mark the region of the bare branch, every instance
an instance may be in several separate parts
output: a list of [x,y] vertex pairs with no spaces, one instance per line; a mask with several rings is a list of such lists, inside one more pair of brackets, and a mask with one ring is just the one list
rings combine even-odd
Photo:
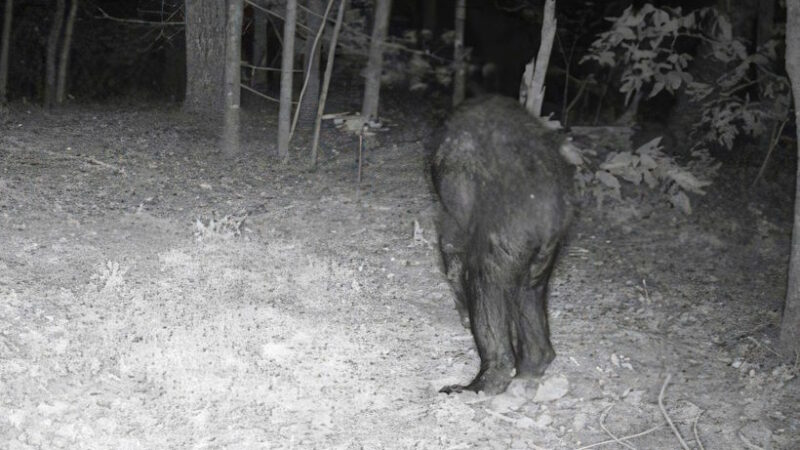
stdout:
[[[245,3],[248,4],[254,8],[259,10],[269,15],[271,15],[285,21],[285,17],[250,0],[245,0]],[[313,33],[314,31],[310,29],[310,28],[303,24],[298,22],[295,26],[301,28],[310,33]]]
[[185,26],[185,21],[150,21],[138,19],[128,19],[115,17],[111,16],[105,12],[101,7],[97,7],[98,11],[102,14],[99,16],[94,16],[94,18],[99,19],[110,20],[118,22],[135,24],[153,26]]

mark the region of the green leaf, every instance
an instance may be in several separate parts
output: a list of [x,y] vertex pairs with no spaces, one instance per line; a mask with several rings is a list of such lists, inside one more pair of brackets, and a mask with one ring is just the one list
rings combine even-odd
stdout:
[[702,188],[711,184],[711,181],[704,181],[697,179],[694,175],[687,171],[678,169],[672,169],[667,174],[667,176],[678,184],[682,189],[699,194],[705,194]]
[[619,180],[613,175],[608,172],[602,170],[595,172],[595,178],[599,181],[605,186],[618,191],[621,187]]
[[719,30],[719,34],[718,38],[724,41],[728,41],[732,40],[733,36],[732,31],[732,26],[730,22],[726,16],[722,15],[717,15],[717,25]]
[[659,81],[654,84],[654,85],[648,97],[648,98],[652,98],[654,97],[663,90],[665,86],[664,82],[660,81]]
[[643,174],[643,179],[648,186],[649,188],[653,189],[658,185],[658,181],[654,175],[649,171],[644,171]]
[[691,215],[692,211],[690,201],[687,195],[683,191],[679,191],[668,198],[671,204],[675,207],[680,210],[687,215]]
[[637,162],[636,158],[631,152],[627,151],[625,152],[617,153],[613,153],[609,154],[606,161],[599,166],[601,170],[602,169],[610,172],[618,170],[622,168],[631,166]]
[[673,91],[679,89],[681,84],[682,80],[680,73],[676,71],[671,71],[666,74],[666,78],[669,85],[669,88]]
[[654,169],[658,167],[658,163],[656,161],[650,154],[645,153],[640,155],[640,164],[641,164],[643,168],[650,170]]
[[663,137],[659,136],[643,144],[635,150],[635,153],[639,155],[651,155],[660,152],[661,148],[660,143]]
[[636,40],[636,33],[630,28],[624,26],[620,26],[615,29],[615,32],[619,34],[623,40]]

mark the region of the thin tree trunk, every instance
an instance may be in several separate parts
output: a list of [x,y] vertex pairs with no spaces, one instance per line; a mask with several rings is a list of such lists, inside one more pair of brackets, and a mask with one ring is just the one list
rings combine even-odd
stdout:
[[223,145],[225,153],[231,155],[239,152],[240,111],[241,51],[241,38],[243,14],[243,0],[228,0],[226,35],[225,86],[225,115],[223,135]]
[[365,71],[365,84],[363,101],[361,115],[366,120],[375,120],[378,116],[379,101],[383,56],[383,44],[387,36],[389,20],[391,9],[391,0],[376,0],[376,7],[370,45],[367,67]]
[[[304,71],[305,75],[303,84],[299,95],[298,104],[300,105],[295,112],[290,132],[290,140],[293,135],[297,126],[299,117],[302,112],[302,104],[306,101],[307,93],[307,89],[313,77],[309,70],[309,66]],[[314,40],[310,47],[312,52],[310,59],[319,58],[313,54],[319,51],[321,38],[324,31],[324,26],[317,28]],[[318,60],[316,74],[316,100],[313,102],[315,111],[318,104],[319,88],[319,75],[318,70],[319,62]],[[329,1],[322,20],[323,26],[326,21],[335,0],[329,0]],[[313,116],[315,112],[309,113]]]
[[66,92],[66,82],[68,74],[69,57],[71,46],[75,19],[78,7],[79,0],[72,0],[67,18],[59,61],[56,95],[56,103],[59,105],[63,104]]
[[466,18],[466,0],[457,0],[455,10],[455,19],[454,58],[455,68],[453,90],[453,106],[457,106],[464,101],[466,90],[466,70],[464,46],[464,30]]
[[[770,40],[773,36],[774,32],[775,12],[776,0],[759,0],[756,24],[756,50]],[[764,125],[765,129],[772,129],[773,133],[763,133],[759,141],[759,147],[766,150],[766,155],[759,173],[754,181],[755,184],[763,175],[764,171],[769,163],[770,155],[777,140],[773,140],[772,134],[779,128],[783,128],[781,124],[786,124],[782,119],[776,119],[771,117],[766,119]],[[762,93],[769,89],[768,85],[771,81],[768,77],[764,77],[758,85]],[[770,64],[769,70],[773,70],[777,69],[777,64]]]
[[65,0],[56,0],[56,8],[47,43],[46,54],[46,78],[44,104],[47,109],[52,108],[56,102],[56,96],[58,44],[63,25],[65,10]]
[[289,143],[291,123],[292,95],[292,81],[293,73],[295,33],[297,6],[297,0],[287,0],[283,36],[280,95],[278,138],[278,151],[279,157],[285,161],[289,155]]
[[9,55],[13,8],[13,0],[5,0],[4,18],[2,32],[2,38],[0,38],[0,104],[7,102],[7,85],[8,77]]
[[[251,64],[255,66],[262,67],[267,65],[267,46],[268,32],[267,28],[268,20],[267,13],[259,9],[253,8],[254,35],[252,45],[252,59]],[[255,87],[266,82],[267,76],[267,72],[262,70],[254,70],[251,79],[251,87]]]
[[545,0],[543,19],[541,34],[541,41],[535,62],[535,67],[533,71],[532,82],[528,87],[528,91],[525,105],[527,110],[537,117],[541,116],[541,110],[545,92],[545,78],[550,57],[556,29],[555,4],[555,0]]
[[423,30],[427,30],[431,34],[426,38],[430,41],[434,36],[436,31],[437,21],[437,0],[421,0],[423,4],[422,6],[423,10],[422,15],[423,13],[422,26]]
[[[800,163],[798,163],[796,177],[796,188],[794,210],[794,223],[789,267],[787,293],[781,327],[780,340],[783,347],[792,357],[800,354]],[[798,140],[798,156],[800,156],[800,114],[796,112],[800,106],[800,0],[786,0],[787,11],[786,34],[786,53],[785,57],[787,73],[791,81],[795,110],[796,131]]]
[[772,38],[774,32],[775,10],[775,0],[759,0],[756,36],[756,43],[760,46]]
[[225,95],[224,72],[225,64],[226,2],[218,0],[185,0],[186,70],[186,93],[184,101],[184,108],[189,111],[203,114],[219,120],[224,110]]
[[335,26],[331,38],[323,81],[321,94],[317,112],[315,119],[314,135],[312,147],[312,159],[311,163],[312,167],[316,167],[318,154],[318,147],[321,125],[321,121],[327,97],[330,81],[332,74],[334,60],[337,41],[342,24],[345,10],[347,6],[347,0],[340,0]]
[[[304,62],[305,82],[305,87],[299,108],[299,119],[297,123],[301,129],[310,129],[314,123],[314,116],[316,112],[319,101],[320,78],[319,65],[320,67],[321,41],[318,37],[312,40],[310,35],[306,41]],[[317,32],[316,36],[319,36],[325,25],[319,16],[323,14],[323,4],[321,0],[308,0],[309,9],[315,14],[309,13],[306,14],[306,25],[312,30]],[[330,8],[333,0],[329,0],[328,11]]]

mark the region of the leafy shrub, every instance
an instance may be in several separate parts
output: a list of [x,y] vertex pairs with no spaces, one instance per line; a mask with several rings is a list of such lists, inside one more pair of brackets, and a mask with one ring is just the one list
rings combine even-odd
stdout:
[[[681,8],[658,8],[648,3],[637,10],[628,7],[620,17],[612,19],[612,29],[599,35],[582,61],[594,61],[603,67],[622,67],[620,92],[624,94],[626,103],[634,96],[641,93],[651,98],[663,91],[673,94],[682,88],[701,107],[701,120],[693,127],[692,134],[697,143],[693,149],[704,149],[715,144],[731,150],[737,136],[744,135],[759,137],[767,131],[767,124],[785,121],[790,107],[790,91],[788,81],[784,75],[775,72],[777,40],[768,41],[751,55],[741,40],[734,37],[730,21],[714,8],[702,8],[683,15]],[[692,58],[690,54],[676,50],[679,40],[702,41],[710,46],[712,58],[729,69],[712,82],[698,82],[686,70]]]
[[[663,153],[660,143],[662,137],[657,137],[632,151],[610,152],[604,161],[595,166],[585,163],[590,158],[584,157],[584,163],[578,166],[576,177],[579,191],[591,194],[597,201],[598,207],[602,207],[604,200],[609,197],[616,200],[623,200],[621,179],[636,186],[645,185],[651,189],[659,189],[664,193],[671,204],[686,214],[691,214],[691,205],[687,192],[704,195],[703,188],[711,184],[708,180],[714,176],[719,165],[702,153],[698,153],[693,165],[682,167],[671,157]],[[697,177],[694,173],[701,173],[703,179]]]

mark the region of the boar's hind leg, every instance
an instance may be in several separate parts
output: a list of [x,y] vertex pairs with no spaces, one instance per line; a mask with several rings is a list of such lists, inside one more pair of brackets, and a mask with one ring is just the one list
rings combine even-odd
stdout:
[[457,385],[444,387],[441,391],[448,393],[468,390],[476,392],[483,391],[488,394],[497,394],[503,392],[510,382],[515,365],[508,318],[509,292],[490,279],[482,267],[475,270],[468,268],[464,274],[472,331],[481,361],[479,373],[468,386]]
[[550,336],[547,315],[547,300],[548,282],[558,250],[558,241],[554,241],[544,246],[534,258],[530,269],[528,282],[521,287],[517,301],[516,330],[517,335],[516,344],[517,377],[530,377],[541,376],[555,356],[549,337]]

